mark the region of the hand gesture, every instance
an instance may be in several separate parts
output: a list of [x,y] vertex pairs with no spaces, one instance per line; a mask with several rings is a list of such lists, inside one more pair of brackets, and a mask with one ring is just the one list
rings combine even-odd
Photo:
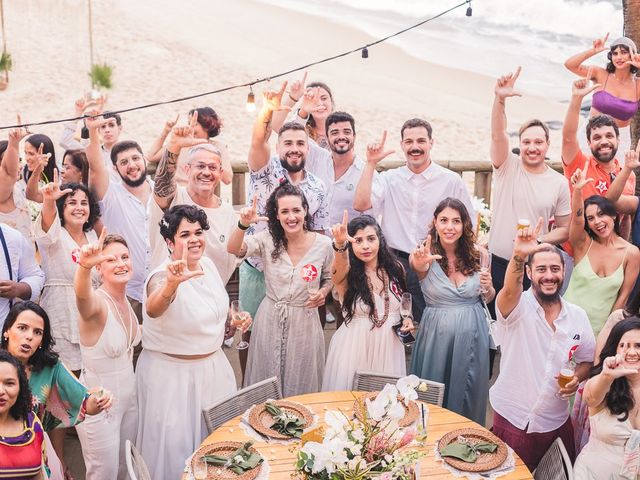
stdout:
[[[559,387],[557,395],[565,399],[568,399],[574,395],[578,389],[580,382],[577,376],[574,375],[573,379],[564,386],[566,387]],[[558,377],[556,374],[555,378],[558,379]]]
[[51,153],[44,154],[44,144],[40,143],[35,157],[30,158],[28,157],[26,161],[28,169],[34,174],[39,177],[44,170],[48,163],[51,156]]
[[401,325],[400,331],[404,333],[409,332],[413,334],[415,332],[416,328],[414,324],[412,316],[408,316],[403,318],[402,323],[402,327]]
[[345,209],[343,215],[343,219],[342,223],[335,224],[331,229],[331,233],[333,238],[336,245],[346,245],[346,242],[354,242],[355,239],[349,235],[347,230],[348,220],[348,210]]
[[62,190],[61,191],[58,176],[58,170],[54,168],[53,181],[45,185],[40,191],[43,198],[43,202],[54,202],[65,195],[72,192],[73,190],[69,188]]
[[186,243],[183,247],[182,259],[170,262],[166,265],[167,283],[177,285],[196,277],[202,276],[205,272],[201,270],[196,270],[192,271],[188,269],[187,263],[188,249]]
[[431,235],[428,235],[424,242],[420,245],[412,252],[413,262],[413,267],[415,271],[422,272],[426,272],[431,264],[435,260],[440,260],[443,256],[436,254],[432,254],[431,249]]
[[183,148],[188,148],[200,144],[208,142],[208,139],[202,138],[195,138],[195,130],[198,119],[198,113],[196,109],[189,120],[188,126],[184,127],[174,127],[168,142],[168,149],[174,152],[178,152]]
[[77,99],[74,104],[75,110],[75,115],[77,116],[81,116],[84,112],[87,107],[88,107],[88,103],[86,101],[85,96],[84,96]]
[[274,111],[290,110],[291,108],[287,106],[282,105],[282,98],[287,86],[288,82],[286,80],[278,91],[266,90],[263,93],[263,110]]
[[503,100],[509,97],[517,96],[521,96],[523,95],[514,89],[515,83],[518,78],[521,71],[521,67],[519,65],[514,73],[510,73],[507,75],[502,76],[497,80],[496,85],[494,91],[495,95],[501,100]]
[[395,150],[385,150],[385,144],[387,136],[387,131],[384,129],[380,142],[370,143],[367,147],[366,157],[367,159],[367,163],[371,164],[376,165],[382,160],[386,157],[395,152]]
[[544,248],[547,248],[551,245],[544,243],[538,245],[537,240],[543,225],[543,218],[540,217],[534,229],[529,227],[518,229],[514,242],[514,248],[513,253],[514,257],[517,256],[523,259],[532,254]]
[[631,54],[631,58],[629,61],[625,62],[625,64],[636,67],[636,68],[640,69],[640,54]]
[[324,108],[319,98],[320,96],[320,87],[311,87],[306,89],[302,97],[302,101],[300,109],[307,114],[312,114],[317,112]]
[[88,129],[92,130],[97,130],[109,121],[102,116],[102,110],[93,110],[88,113],[89,116],[85,118],[85,125]]
[[317,308],[325,304],[325,294],[321,288],[315,294],[309,294],[308,300],[305,304],[305,308]]
[[[28,135],[27,129],[23,127],[19,127],[9,131],[9,137],[8,139],[9,145],[17,149],[21,140]],[[20,114],[17,114],[17,124],[22,126],[22,120]]]
[[[167,135],[171,132],[179,120],[180,114],[178,114],[175,119],[176,120],[167,120],[163,129],[164,134]],[[194,110],[194,114],[198,113]]]
[[602,374],[607,377],[615,379],[628,375],[631,375],[639,373],[637,369],[627,367],[624,363],[624,354],[617,354],[614,356],[608,357],[603,361]]
[[80,250],[80,254],[78,262],[81,267],[89,270],[101,263],[108,260],[113,261],[117,258],[113,255],[107,255],[103,254],[104,240],[107,234],[106,228],[103,228],[101,234],[97,243],[90,243],[82,246]]
[[592,69],[593,68],[589,67],[587,74],[585,78],[581,78],[573,82],[572,89],[572,95],[581,98],[587,95],[596,89],[601,87],[600,83],[591,85],[589,84],[592,74]]
[[296,102],[301,99],[305,92],[305,88],[307,76],[307,72],[305,71],[303,76],[301,80],[297,80],[292,83],[289,89],[289,96],[292,100]]
[[607,48],[606,43],[608,39],[609,35],[608,31],[604,38],[598,38],[593,41],[592,46],[593,53],[594,55],[606,50]]
[[262,216],[257,215],[257,195],[254,195],[251,207],[244,207],[239,211],[240,219],[240,223],[247,227],[252,224],[257,223],[261,221],[268,221],[268,217]]
[[[583,169],[577,169],[574,173],[571,178],[571,184],[574,189],[582,190],[584,186],[594,181],[592,178],[586,178],[586,168]],[[626,152],[629,153],[631,152]]]
[[640,140],[636,144],[636,149],[625,152],[624,166],[632,170],[640,167]]

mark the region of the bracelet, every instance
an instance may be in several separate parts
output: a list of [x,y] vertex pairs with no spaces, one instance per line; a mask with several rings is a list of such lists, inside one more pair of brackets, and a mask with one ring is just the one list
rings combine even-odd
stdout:
[[333,250],[339,253],[345,252],[347,250],[348,246],[348,242],[345,242],[342,247],[338,247],[335,243],[335,242],[336,241],[332,242],[332,246]]
[[237,224],[238,228],[242,231],[245,231],[249,229],[251,227],[243,225],[240,221],[239,219]]
[[87,267],[78,262],[78,265],[82,268],[88,270],[92,270],[92,267]]
[[291,95],[288,91],[287,94],[291,100],[292,100],[297,103],[299,100],[300,99],[296,99],[293,97]]

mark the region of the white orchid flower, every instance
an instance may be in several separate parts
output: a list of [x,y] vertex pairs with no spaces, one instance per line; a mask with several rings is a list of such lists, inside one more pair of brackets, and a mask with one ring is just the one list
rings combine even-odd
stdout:
[[420,379],[415,375],[410,375],[399,379],[396,384],[397,389],[401,396],[405,398],[405,402],[419,398],[416,389],[420,383]]

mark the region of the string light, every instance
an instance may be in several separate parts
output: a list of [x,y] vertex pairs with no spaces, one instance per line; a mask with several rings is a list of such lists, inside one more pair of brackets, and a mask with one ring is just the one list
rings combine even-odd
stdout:
[[469,1],[467,2],[469,5],[467,9],[466,10],[466,16],[471,18],[472,14],[471,0],[467,0]]
[[[472,0],[466,0],[424,20],[368,44],[364,47],[359,47],[316,61],[276,74],[250,82],[228,86],[214,90],[169,100],[155,102],[138,106],[109,111],[113,114],[121,114],[151,108],[158,106],[178,103],[249,86],[250,91],[247,97],[246,111],[255,111],[255,96],[251,90],[252,86],[305,70],[311,67],[341,58],[360,51],[363,58],[368,58],[368,47],[382,43],[392,38],[419,27],[431,21],[441,17],[459,8],[470,4]],[[55,124],[81,120],[94,117],[95,115],[84,114],[78,116],[66,118],[10,125],[0,126],[0,130]],[[471,7],[468,6],[466,15],[471,17]]]
[[256,111],[255,96],[252,90],[252,88],[250,85],[250,91],[247,97],[246,107],[246,111],[250,113]]

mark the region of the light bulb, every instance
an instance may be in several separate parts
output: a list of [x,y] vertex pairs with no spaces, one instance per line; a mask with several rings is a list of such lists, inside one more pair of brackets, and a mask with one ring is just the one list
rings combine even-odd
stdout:
[[250,113],[255,111],[256,109],[255,100],[255,96],[251,89],[247,97],[246,107],[246,111]]
[[365,59],[369,57],[368,51],[367,47],[364,47],[361,52],[362,58]]

